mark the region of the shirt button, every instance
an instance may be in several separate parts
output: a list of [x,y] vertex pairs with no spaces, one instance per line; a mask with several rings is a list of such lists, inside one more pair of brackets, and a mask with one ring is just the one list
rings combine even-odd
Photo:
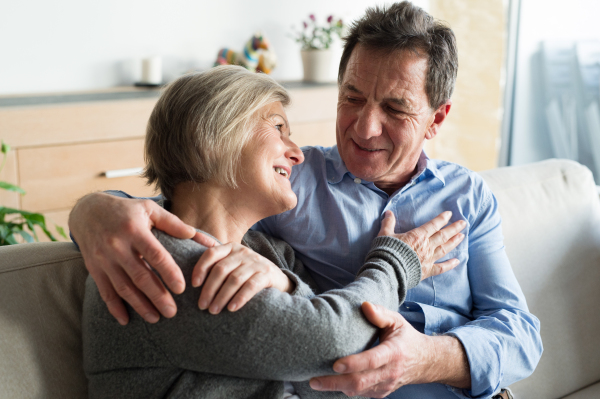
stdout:
[[438,335],[435,331],[434,333],[433,331],[432,336],[437,336]]
[[362,182],[360,178],[355,178],[354,181],[356,184],[360,184]]

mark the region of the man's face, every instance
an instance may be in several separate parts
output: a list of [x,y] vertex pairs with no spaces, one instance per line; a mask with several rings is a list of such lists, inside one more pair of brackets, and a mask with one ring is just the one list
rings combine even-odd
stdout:
[[411,51],[402,50],[387,54],[358,45],[353,51],[349,60],[340,89],[337,111],[336,137],[339,152],[349,171],[357,177],[374,182],[376,186],[390,193],[404,185],[414,173],[425,139],[433,138],[450,107],[449,102],[436,111],[430,108],[425,88],[427,60]]

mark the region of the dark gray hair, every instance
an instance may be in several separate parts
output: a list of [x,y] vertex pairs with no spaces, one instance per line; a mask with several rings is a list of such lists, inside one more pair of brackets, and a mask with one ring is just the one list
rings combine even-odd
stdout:
[[426,57],[428,61],[428,67],[426,79],[426,91],[431,109],[436,109],[450,99],[454,89],[458,66],[458,59],[456,41],[454,34],[450,28],[440,21],[436,20],[422,9],[407,1],[388,6],[368,8],[364,16],[352,24],[347,35],[344,39],[345,43],[338,74],[338,83],[341,85],[353,49],[359,44],[369,49],[386,51],[405,50],[410,50]]
[[211,180],[229,187],[237,187],[238,165],[243,149],[251,137],[253,129],[261,116],[258,112],[263,106],[279,101],[285,106],[291,102],[287,91],[267,75],[255,73],[238,66],[219,66],[201,73],[192,73],[181,77],[168,85],[155,106],[148,122],[145,146],[146,167],[143,175],[149,184],[154,184],[167,199],[171,199],[176,185],[185,182],[203,183]]

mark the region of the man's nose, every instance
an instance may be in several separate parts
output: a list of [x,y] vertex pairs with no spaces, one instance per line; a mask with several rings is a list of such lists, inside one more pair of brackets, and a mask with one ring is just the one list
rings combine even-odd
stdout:
[[365,140],[382,135],[383,123],[382,117],[384,117],[378,108],[373,106],[365,106],[360,112],[358,116],[356,128],[356,132],[359,137]]

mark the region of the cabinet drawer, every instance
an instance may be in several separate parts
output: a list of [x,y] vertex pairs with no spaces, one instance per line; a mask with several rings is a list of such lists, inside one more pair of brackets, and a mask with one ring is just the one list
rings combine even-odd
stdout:
[[145,185],[145,180],[137,176],[108,178],[103,174],[108,171],[144,167],[143,152],[144,139],[127,140],[107,142],[22,149],[18,150],[19,182],[27,194],[22,197],[21,204],[23,209],[31,211],[42,212],[72,207],[77,199],[92,191],[112,189],[123,190],[136,196],[149,196],[153,194],[152,188]]
[[82,142],[95,142],[101,140],[130,139],[144,137],[148,119],[157,99],[136,99],[127,100],[46,105],[40,106],[0,108],[0,129],[4,141],[14,147],[68,144]]

